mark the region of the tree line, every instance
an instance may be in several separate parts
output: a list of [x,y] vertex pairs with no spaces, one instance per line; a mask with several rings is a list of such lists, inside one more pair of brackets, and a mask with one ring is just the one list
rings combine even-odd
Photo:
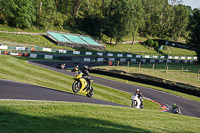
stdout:
[[157,37],[165,39],[169,39],[176,41],[181,37],[186,38],[188,42],[195,46],[195,47],[200,45],[195,44],[200,41],[197,39],[199,34],[197,29],[200,21],[196,20],[199,16],[199,9],[192,10],[191,7],[182,5],[180,0],[0,0],[0,23],[11,26],[22,28],[30,28],[34,26],[38,27],[43,30],[51,30],[55,28],[60,29],[67,29],[70,27],[84,32],[94,37],[101,39],[105,35],[110,38],[110,43],[114,39],[116,45],[121,41],[124,36],[131,35],[133,42],[137,36],[141,35],[145,37],[151,36],[152,37]]

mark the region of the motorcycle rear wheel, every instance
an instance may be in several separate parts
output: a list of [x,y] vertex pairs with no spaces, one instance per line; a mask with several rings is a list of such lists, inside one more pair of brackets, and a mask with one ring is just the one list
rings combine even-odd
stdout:
[[94,95],[94,91],[92,86],[91,85],[91,90],[89,90],[89,92],[85,95],[90,98]]
[[72,85],[72,89],[74,93],[78,93],[81,87],[80,83],[81,84],[79,81],[75,81]]

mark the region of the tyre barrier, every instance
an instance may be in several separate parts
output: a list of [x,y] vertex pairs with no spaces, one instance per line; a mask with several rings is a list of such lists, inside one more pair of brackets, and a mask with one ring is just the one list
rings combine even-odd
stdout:
[[19,56],[23,56],[28,57],[30,56],[30,53],[24,53],[12,52],[4,51],[0,51],[0,54],[5,55]]

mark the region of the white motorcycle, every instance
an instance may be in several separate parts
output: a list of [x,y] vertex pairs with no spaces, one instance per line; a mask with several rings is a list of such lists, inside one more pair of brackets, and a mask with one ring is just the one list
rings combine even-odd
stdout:
[[131,107],[139,109],[143,109],[143,106],[140,99],[137,94],[134,94],[131,98],[132,100]]
[[172,113],[181,115],[181,112],[180,107],[179,107],[172,109]]

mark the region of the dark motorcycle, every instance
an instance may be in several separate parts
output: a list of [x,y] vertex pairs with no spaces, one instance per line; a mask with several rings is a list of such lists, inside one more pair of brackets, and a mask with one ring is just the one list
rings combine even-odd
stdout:
[[181,115],[181,112],[180,107],[176,107],[178,108],[172,108],[172,113]]
[[55,67],[59,69],[64,69],[65,67],[65,63],[61,64],[59,64]]

